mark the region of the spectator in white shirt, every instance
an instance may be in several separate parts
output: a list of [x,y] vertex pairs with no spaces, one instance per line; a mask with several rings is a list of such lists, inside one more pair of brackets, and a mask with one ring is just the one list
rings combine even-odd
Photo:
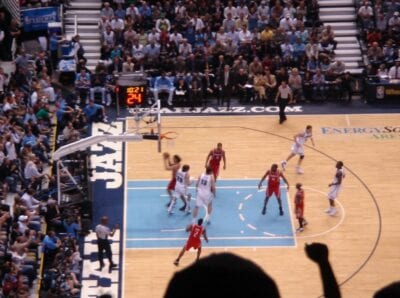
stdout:
[[99,21],[98,24],[98,25],[100,32],[104,32],[106,30],[107,26],[111,26],[110,19],[106,16],[102,16]]
[[283,44],[281,44],[281,51],[282,55],[285,60],[289,61],[293,58],[293,54],[294,50],[292,45],[288,42],[288,40],[287,38]]
[[160,35],[154,27],[148,35],[148,43],[152,43],[153,42],[157,44],[159,44],[160,39]]
[[165,18],[165,14],[163,12],[161,15],[161,18],[157,19],[155,26],[156,29],[158,33],[165,32],[170,32],[171,28],[171,25],[169,20]]
[[115,44],[116,39],[115,37],[115,33],[111,30],[111,26],[107,26],[105,32],[104,30],[102,37],[103,41],[103,45],[104,44],[108,46],[113,48]]
[[358,13],[357,12],[359,19],[360,17],[361,24],[364,29],[371,29],[373,26],[373,20],[372,22],[373,12],[372,8],[368,3],[368,2],[364,0],[364,1],[363,5],[359,8]]
[[145,54],[143,44],[142,46],[136,38],[133,42],[132,51],[132,56],[136,62],[139,62],[143,60],[145,56]]
[[268,19],[269,19],[269,6],[266,5],[266,1],[262,0],[260,5],[257,9],[257,11],[259,19],[263,19],[261,18],[265,17]]
[[230,14],[232,18],[236,18],[237,17],[236,8],[232,6],[232,1],[229,1],[227,7],[224,8],[224,15],[225,19],[227,19],[229,15]]
[[29,211],[35,211],[40,205],[40,201],[35,198],[34,199],[35,192],[33,189],[29,188],[22,196],[21,199],[24,203],[24,204]]
[[296,10],[293,6],[290,0],[288,0],[286,3],[286,4],[283,10],[283,15],[285,15],[285,17],[288,13],[289,14],[291,19],[293,19],[295,14],[296,14]]
[[7,152],[7,159],[11,161],[13,161],[17,159],[17,157],[16,150],[13,138],[11,134],[12,133],[10,133],[6,135],[5,140],[5,148]]
[[179,47],[179,44],[182,42],[183,38],[182,34],[178,32],[176,28],[175,28],[172,34],[169,35],[169,40],[170,42],[174,42],[177,47]]
[[30,180],[33,184],[41,183],[42,179],[45,177],[49,177],[49,175],[45,173],[40,173],[37,166],[35,162],[36,160],[37,159],[33,156],[31,156],[25,166],[24,173],[25,179]]
[[135,19],[139,14],[139,11],[137,7],[136,7],[134,3],[131,3],[129,7],[126,10],[126,16],[130,15],[131,16],[134,21]]
[[193,18],[192,18],[190,22],[192,23],[194,27],[196,32],[198,32],[204,29],[205,27],[204,23],[200,17],[199,19],[196,13]]
[[111,22],[111,28],[114,32],[116,36],[117,41],[119,42],[122,40],[122,36],[125,25],[123,20],[117,17],[119,16],[115,15]]
[[389,19],[388,24],[389,28],[396,32],[400,32],[400,18],[399,14],[400,14],[397,10],[396,12],[394,12],[393,16]]
[[241,43],[251,43],[252,37],[252,33],[248,30],[246,25],[244,25],[239,33],[239,39]]
[[400,58],[399,58],[395,61],[395,65],[390,68],[389,71],[389,75],[390,79],[393,79],[400,80]]
[[187,39],[183,39],[182,43],[179,45],[179,49],[178,51],[180,56],[182,56],[186,58],[192,53],[192,45],[188,43]]
[[228,37],[226,35],[223,27],[220,27],[218,31],[216,33],[216,41],[218,41],[222,43],[223,44],[225,44],[227,40]]
[[236,7],[236,13],[239,17],[242,13],[244,17],[244,18],[248,19],[249,12],[248,8],[242,1],[239,6]]
[[344,74],[345,70],[345,65],[342,61],[338,60],[337,60],[331,64],[329,68],[329,69],[334,75],[339,76],[343,74]]
[[290,16],[291,15],[287,13],[285,16],[285,18],[281,19],[279,26],[281,28],[285,31],[287,32],[292,30],[293,26],[293,21]]

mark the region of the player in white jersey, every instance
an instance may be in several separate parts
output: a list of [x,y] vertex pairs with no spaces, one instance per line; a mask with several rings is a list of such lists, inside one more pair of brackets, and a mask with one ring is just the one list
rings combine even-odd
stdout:
[[169,214],[173,213],[173,209],[175,206],[177,198],[180,198],[184,204],[179,210],[184,211],[187,213],[190,213],[190,203],[191,195],[188,191],[188,186],[191,184],[189,171],[190,167],[191,166],[184,164],[182,168],[177,171],[176,176],[176,182],[174,192],[173,199],[171,203],[168,208],[168,212]]
[[342,187],[342,181],[345,176],[344,170],[343,167],[343,162],[339,160],[336,164],[336,169],[337,169],[334,177],[333,182],[328,185],[330,187],[328,192],[329,208],[325,212],[329,214],[327,215],[334,216],[337,212],[337,210],[335,206],[335,199],[337,198]]
[[198,180],[196,186],[197,193],[196,198],[196,205],[193,211],[193,217],[192,222],[195,223],[198,212],[199,207],[207,207],[207,214],[203,221],[210,223],[209,222],[212,210],[212,200],[215,195],[215,180],[212,169],[209,165],[206,169],[206,172],[201,175]]
[[299,159],[296,167],[296,171],[299,175],[304,173],[300,166],[304,157],[304,148],[303,146],[309,138],[311,141],[313,146],[315,146],[315,144],[312,135],[312,127],[311,125],[307,125],[305,131],[298,134],[294,136],[294,144],[292,145],[291,152],[287,158],[281,162],[281,167],[282,165],[283,170],[285,170],[287,165],[287,162],[296,155],[299,155]]

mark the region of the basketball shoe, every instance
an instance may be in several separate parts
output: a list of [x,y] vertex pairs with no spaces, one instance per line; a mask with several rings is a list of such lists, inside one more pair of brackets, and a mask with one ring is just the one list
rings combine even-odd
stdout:
[[286,169],[287,163],[284,159],[282,162],[281,160],[281,165],[284,172]]
[[299,166],[297,166],[296,169],[296,173],[299,174],[304,174],[304,173],[303,169]]
[[328,215],[333,216],[335,216],[337,212],[337,209],[336,208],[332,208],[330,212],[329,211]]

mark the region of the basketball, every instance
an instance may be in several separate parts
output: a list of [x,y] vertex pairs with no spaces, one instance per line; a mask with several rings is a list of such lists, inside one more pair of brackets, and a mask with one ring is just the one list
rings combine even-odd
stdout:
[[190,225],[189,223],[186,227],[186,232],[189,232],[191,230],[192,226],[191,222]]
[[166,159],[167,159],[171,156],[170,155],[168,152],[164,152],[163,154],[163,158]]

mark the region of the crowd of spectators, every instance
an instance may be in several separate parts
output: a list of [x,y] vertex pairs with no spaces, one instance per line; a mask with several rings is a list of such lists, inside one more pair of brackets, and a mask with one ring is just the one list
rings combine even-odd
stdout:
[[[53,117],[55,109],[60,123],[62,143],[76,140],[81,136],[86,123],[78,111],[66,106],[65,101],[57,95],[53,103],[51,95],[59,92],[47,92],[38,79],[26,75],[30,72],[24,68],[22,59],[16,59],[16,72],[8,77],[0,70],[2,82],[0,113],[0,217],[0,267],[1,293],[7,297],[15,294],[19,297],[29,297],[36,279],[42,261],[45,265],[47,275],[52,274],[52,278],[57,284],[49,288],[74,294],[79,292],[80,257],[76,245],[77,233],[80,229],[79,217],[75,213],[71,214],[66,211],[70,209],[60,210],[57,201],[57,187],[56,180],[51,171],[51,153],[52,141],[55,137]],[[61,181],[66,188],[70,182],[65,174]],[[15,82],[21,73],[26,74],[19,77],[24,79],[24,84]],[[46,71],[44,66],[41,71]],[[40,54],[36,61],[40,60]],[[60,233],[56,237],[55,232]]]
[[395,1],[391,1],[377,0],[371,3],[365,0],[361,2],[357,12],[360,26],[362,30],[362,35],[367,47],[367,53],[369,64],[366,69],[366,75],[376,75],[383,79],[400,79],[400,55],[399,51],[400,39],[400,4]]
[[[27,53],[19,38],[21,30],[15,20],[6,21],[5,14],[0,11],[0,60],[13,60],[15,71],[9,76],[0,66],[0,276],[3,295],[18,293],[19,297],[27,296],[36,279],[42,250],[45,267],[43,290],[56,295],[62,291],[75,295],[79,293],[80,259],[77,241],[81,227],[79,213],[73,209],[59,210],[57,192],[57,182],[52,173],[51,151],[53,140],[57,139],[60,145],[76,141],[87,134],[87,125],[93,122],[106,120],[106,106],[110,106],[116,97],[115,74],[141,70],[148,74],[151,93],[149,104],[163,93],[168,93],[167,105],[206,106],[208,100],[217,99],[217,103],[230,105],[231,96],[237,96],[243,104],[255,102],[265,104],[274,100],[278,88],[282,82],[288,82],[296,101],[341,97],[345,90],[351,100],[351,77],[345,71],[344,63],[335,58],[336,40],[332,28],[321,23],[318,17],[318,2],[301,0],[241,1],[187,1],[135,2],[115,0],[111,3],[103,2],[99,24],[101,35],[101,59],[93,72],[87,68],[84,48],[78,35],[72,39],[76,72],[73,95],[65,97],[55,85],[55,71],[59,62],[58,49],[65,41],[54,34],[49,37],[49,50]],[[366,74],[379,74],[393,78],[400,78],[400,62],[399,58],[400,26],[398,2],[377,0],[372,4],[364,0],[358,9],[359,22],[368,45],[368,57],[371,62]],[[26,6],[47,6],[49,1],[27,0],[20,3]],[[62,186],[68,188],[71,182],[69,176],[62,173]],[[12,197],[12,208],[5,203]],[[57,124],[58,138],[53,132]]]
[[[0,215],[0,267],[1,293],[7,297],[16,294],[20,297],[29,297],[36,279],[40,265],[43,262],[47,279],[43,279],[42,289],[56,294],[64,293],[75,294],[79,293],[80,259],[77,244],[80,229],[80,218],[77,212],[71,212],[69,208],[59,208],[57,201],[57,182],[51,171],[51,141],[55,138],[53,126],[53,112],[56,108],[55,103],[50,103],[50,95],[36,85],[34,79],[27,84],[28,92],[20,85],[13,85],[11,78],[21,70],[17,65],[17,70],[10,79],[6,81],[4,92],[0,95],[3,99],[0,114],[0,189],[1,208]],[[56,112],[59,123],[60,134],[59,141],[66,143],[79,139],[86,131],[83,117],[80,112],[66,106],[64,100],[58,99],[56,103],[59,107]],[[62,172],[61,181],[63,189],[71,186],[70,178]],[[40,94],[34,104],[32,101],[35,93]]]
[[[18,46],[17,54],[12,63],[16,70],[9,74],[0,67],[0,282],[0,297],[29,297],[38,287],[38,274],[43,263],[44,273],[41,285],[42,293],[48,292],[55,296],[67,294],[71,297],[80,293],[81,262],[78,243],[81,227],[79,212],[76,208],[58,206],[57,180],[53,173],[51,154],[56,139],[60,145],[72,142],[86,135],[90,113],[96,114],[90,104],[85,109],[76,109],[73,102],[64,97],[60,89],[54,87],[53,66],[45,50],[29,55],[22,46]],[[72,179],[65,172],[61,171],[60,186],[62,190],[74,189]],[[81,182],[78,177],[87,173],[77,173],[78,168],[69,168],[75,180]],[[79,160],[85,158],[77,156]],[[11,52],[11,48],[5,49]]]
[[[74,37],[76,52],[80,49],[82,55],[75,55],[77,66],[77,74],[75,82],[76,93],[81,103],[96,97],[104,105],[110,105],[115,99],[115,74],[136,71],[145,71],[149,76],[150,93],[148,104],[159,98],[159,93],[169,93],[165,102],[169,105],[185,105],[193,107],[200,105],[207,105],[207,101],[216,99],[219,104],[226,102],[229,106],[231,95],[239,97],[240,102],[244,104],[253,102],[264,103],[273,101],[277,90],[282,81],[286,81],[295,92],[295,100],[305,100],[335,98],[343,95],[342,78],[345,72],[345,64],[335,58],[336,43],[334,32],[330,26],[323,26],[318,17],[318,1],[240,1],[236,2],[206,1],[188,1],[166,1],[154,3],[141,2],[129,3],[124,1],[104,2],[99,23],[99,29],[101,33],[101,59],[93,73],[86,66],[85,52],[78,35]],[[229,79],[223,74],[228,72]]]

